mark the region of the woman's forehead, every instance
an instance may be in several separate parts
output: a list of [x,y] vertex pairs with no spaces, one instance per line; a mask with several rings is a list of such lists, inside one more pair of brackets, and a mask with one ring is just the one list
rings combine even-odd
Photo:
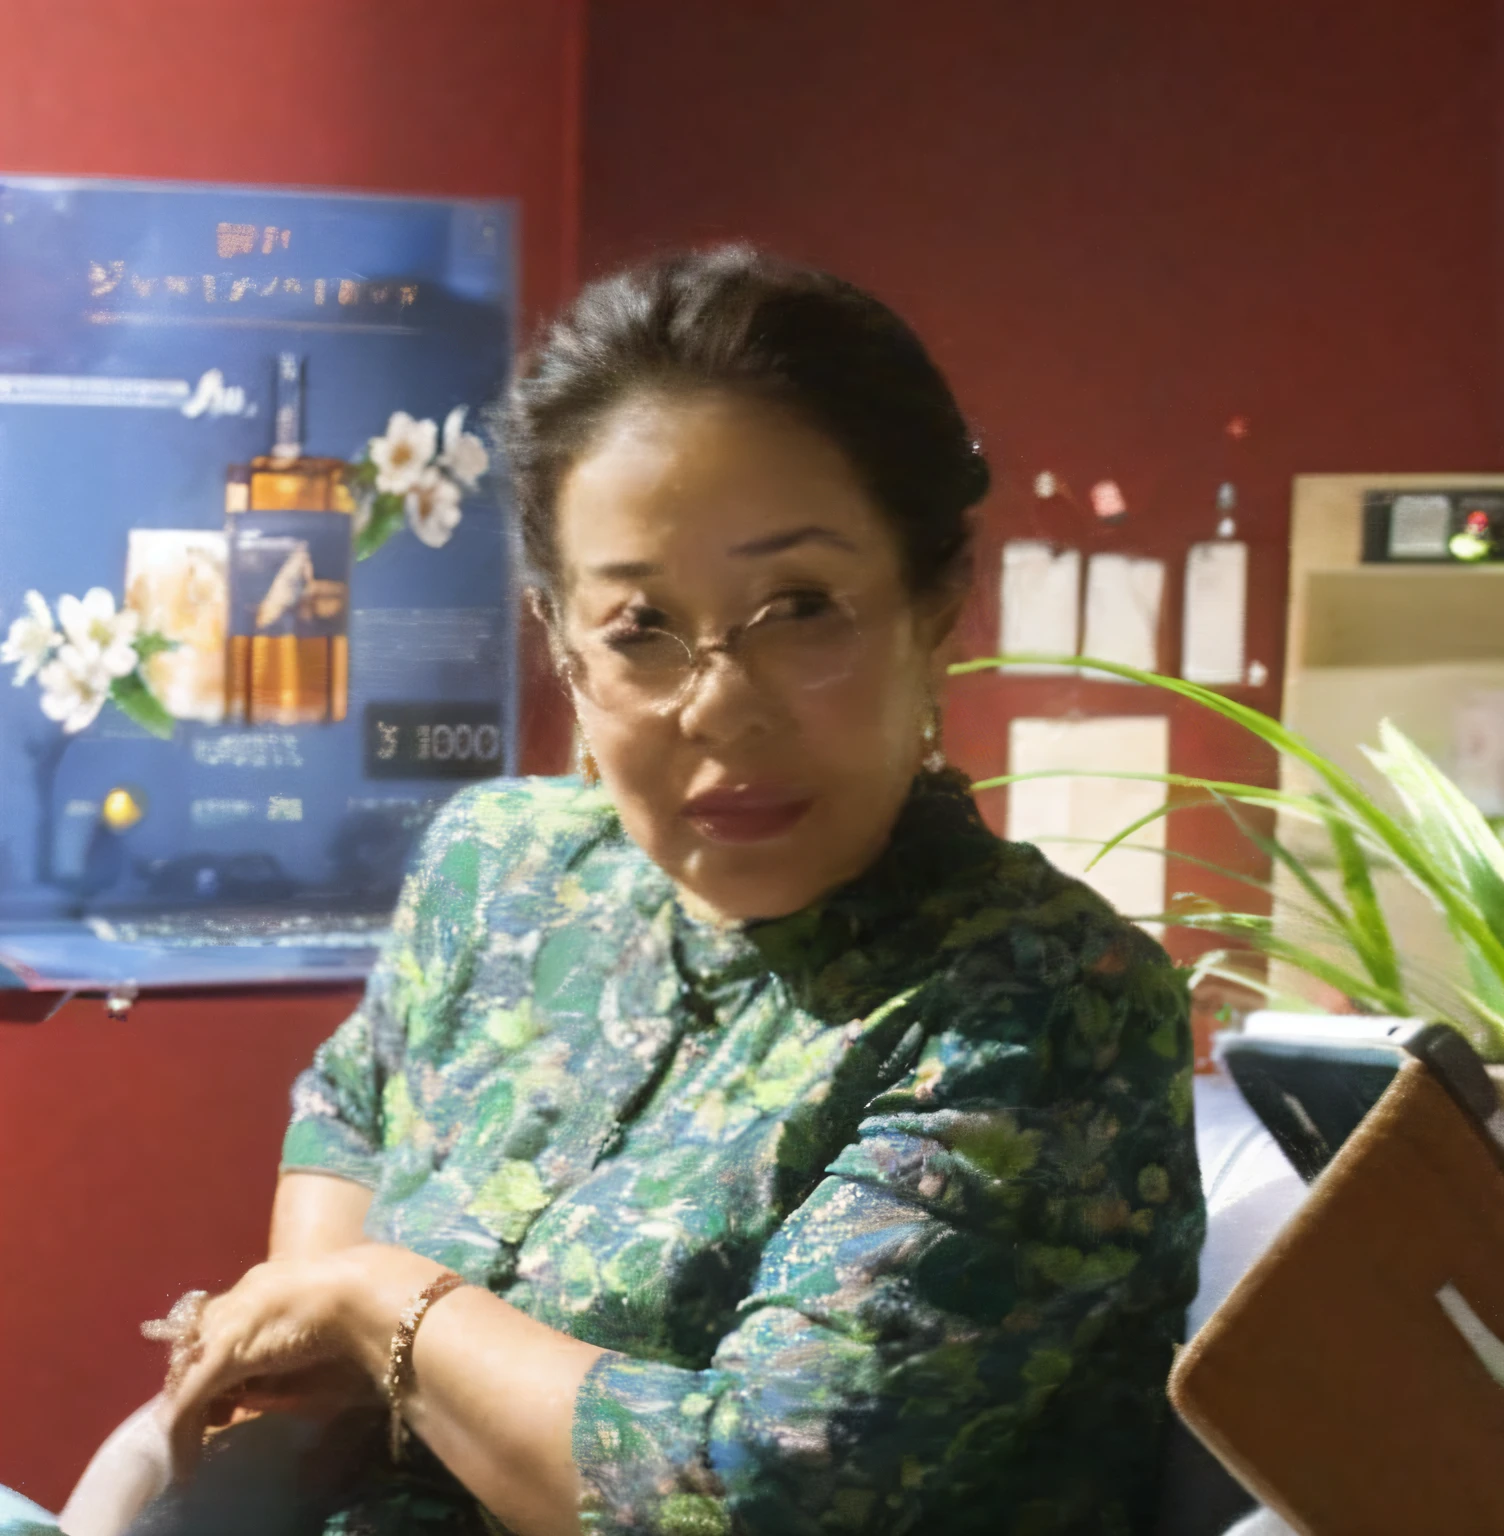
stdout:
[[685,557],[766,558],[796,547],[850,560],[885,555],[889,540],[883,520],[837,445],[783,412],[754,401],[716,395],[639,399],[614,412],[564,478],[559,492],[557,529],[560,554],[581,575],[606,571],[620,578],[628,566],[672,564]]

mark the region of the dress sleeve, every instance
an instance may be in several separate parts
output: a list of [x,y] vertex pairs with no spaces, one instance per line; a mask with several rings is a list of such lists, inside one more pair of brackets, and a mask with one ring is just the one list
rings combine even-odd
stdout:
[[283,1141],[281,1172],[311,1171],[341,1176],[372,1189],[376,1188],[381,1144],[380,1096],[383,1077],[374,1048],[373,1017],[383,1011],[390,979],[382,974],[387,962],[383,956],[371,974],[361,1006],[316,1050],[313,1063],[296,1078],[292,1091],[292,1116]]
[[997,1027],[978,1027],[976,1010],[931,1033],[914,1069],[868,1106],[857,1136],[770,1240],[739,1320],[703,1371],[606,1353],[593,1366],[577,1398],[573,1448],[583,1481],[582,1524],[588,1532],[765,1536],[898,1532],[1125,1533],[1146,1529],[1155,1489],[1165,1381],[1195,1282],[1204,1221],[1191,1115],[1191,1049],[1184,984],[1157,948],[1130,931],[1087,972],[1038,996],[1032,1024],[1024,1000],[997,996]]
[[[495,807],[502,797],[488,786],[483,792],[463,792],[447,802],[427,831],[403,885],[387,941],[371,973],[359,1008],[317,1049],[311,1066],[296,1078],[292,1092],[292,1117],[284,1139],[281,1170],[330,1173],[373,1188],[377,1187],[390,1094],[401,1095],[404,1085],[400,1072],[414,1019],[428,1024],[468,980],[465,964],[481,922],[480,891],[485,833],[506,826],[509,818]],[[525,821],[523,806],[512,820]]]

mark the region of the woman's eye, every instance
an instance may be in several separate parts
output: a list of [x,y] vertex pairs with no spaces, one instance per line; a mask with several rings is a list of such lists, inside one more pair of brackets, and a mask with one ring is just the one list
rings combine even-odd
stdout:
[[823,616],[832,610],[835,605],[829,593],[816,589],[804,589],[776,595],[758,614],[759,620],[804,620]]
[[644,607],[630,610],[604,631],[602,637],[609,646],[622,650],[662,643],[667,637],[667,615],[660,610]]

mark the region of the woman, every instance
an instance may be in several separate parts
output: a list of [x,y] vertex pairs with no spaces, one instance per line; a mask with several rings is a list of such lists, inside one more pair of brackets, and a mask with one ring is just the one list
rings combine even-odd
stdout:
[[[942,647],[966,590],[969,510],[987,490],[987,469],[940,374],[902,321],[850,285],[736,248],[666,260],[588,287],[515,384],[504,429],[536,597],[577,713],[585,778],[484,785],[452,799],[427,836],[365,1000],[296,1084],[268,1261],[202,1309],[162,1408],[180,1474],[194,1469],[205,1429],[230,1411],[294,1405],[320,1430],[285,1528],[350,1532],[678,1533],[1139,1531],[1150,1521],[1165,1377],[1195,1279],[1203,1222],[1191,1117],[1189,1032],[1183,986],[1158,947],[1030,848],[994,838],[937,748]],[[135,1530],[229,1529],[215,1468],[287,1420],[271,1412],[212,1437],[215,1452]],[[432,1299],[399,1370],[398,1409],[414,1437],[399,1461],[353,1428],[387,1370],[399,1314],[448,1270],[467,1282]]]

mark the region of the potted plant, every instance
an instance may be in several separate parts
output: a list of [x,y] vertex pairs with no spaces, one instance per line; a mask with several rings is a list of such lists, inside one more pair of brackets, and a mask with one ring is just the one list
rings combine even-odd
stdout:
[[[1427,755],[1387,720],[1380,725],[1378,745],[1363,748],[1386,789],[1378,795],[1275,718],[1198,684],[1088,657],[989,657],[953,665],[952,675],[1044,661],[1109,674],[1183,696],[1233,721],[1298,765],[1313,788],[1300,791],[1166,773],[1154,779],[1224,806],[1276,869],[1285,871],[1300,899],[1271,915],[1228,908],[1199,897],[1177,897],[1160,921],[1224,937],[1232,946],[1209,951],[1192,966],[1191,985],[1212,976],[1264,995],[1279,1005],[1310,1009],[1313,1004],[1268,983],[1249,960],[1274,960],[1336,991],[1365,1013],[1443,1019],[1462,1029],[1485,1060],[1504,1063],[1504,845],[1495,827]],[[1378,871],[1394,871],[1423,894],[1445,922],[1455,963],[1437,974],[1420,966],[1397,945],[1374,879]],[[1297,850],[1286,836],[1261,832],[1241,812],[1246,807],[1277,810],[1284,825],[1305,825],[1315,836]],[[1184,802],[1160,809],[1128,826],[1102,846],[1093,863],[1159,816],[1183,807]],[[975,782],[978,791],[1044,775],[1000,775]]]

